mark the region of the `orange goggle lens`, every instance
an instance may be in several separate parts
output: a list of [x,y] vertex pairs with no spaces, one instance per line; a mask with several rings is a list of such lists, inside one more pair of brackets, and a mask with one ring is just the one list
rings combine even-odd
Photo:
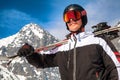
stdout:
[[71,19],[76,20],[74,21],[81,19],[81,13],[78,11],[69,11],[65,13],[64,18],[64,22],[68,23],[70,20]]

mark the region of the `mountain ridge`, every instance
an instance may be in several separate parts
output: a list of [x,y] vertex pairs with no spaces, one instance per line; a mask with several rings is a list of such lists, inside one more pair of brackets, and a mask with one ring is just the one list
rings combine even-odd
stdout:
[[[37,47],[44,46],[50,44],[51,44],[58,41],[58,39],[57,39],[48,32],[43,29],[38,25],[33,23],[29,23],[31,24],[28,24],[22,27],[20,31],[13,35],[6,38],[0,39],[0,55],[4,55],[9,56],[16,55],[17,52],[20,47],[26,43],[28,43],[34,47],[35,48],[39,48]],[[25,58],[21,57],[22,58],[16,59],[15,60],[11,62],[10,66],[7,67],[8,71],[12,72],[14,77],[15,74],[19,79],[19,80],[23,80],[20,77],[20,76],[24,78],[26,80],[40,80],[42,79],[51,77],[52,80],[56,80],[57,79],[59,80],[60,76],[59,78],[59,73],[58,68],[52,68],[46,69],[40,70],[42,69],[37,69],[28,63]],[[0,62],[0,66],[2,66],[6,68],[6,62]],[[3,76],[1,77],[0,78],[1,79],[5,77],[2,75],[5,75],[5,74],[0,74],[0,76]],[[0,68],[0,71],[2,72],[3,68]],[[3,71],[6,73],[8,73],[8,72]],[[46,76],[43,77],[43,75],[46,75]],[[45,71],[44,74],[43,73],[43,71]],[[6,74],[8,76],[12,76],[10,75],[8,75]],[[52,75],[53,73],[55,75]],[[52,74],[50,74],[51,72]],[[10,78],[12,77],[8,77]]]

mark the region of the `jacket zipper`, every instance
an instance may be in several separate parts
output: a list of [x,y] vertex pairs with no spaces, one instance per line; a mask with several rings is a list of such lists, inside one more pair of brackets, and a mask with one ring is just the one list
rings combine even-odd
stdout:
[[77,37],[76,39],[75,35],[73,35],[74,39],[75,42],[74,47],[73,60],[73,80],[76,80],[76,49]]

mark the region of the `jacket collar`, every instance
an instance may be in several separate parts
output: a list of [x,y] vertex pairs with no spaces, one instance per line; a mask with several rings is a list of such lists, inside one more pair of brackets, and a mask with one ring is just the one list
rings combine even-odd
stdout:
[[88,32],[80,32],[82,33],[75,34],[71,34],[70,40],[74,41],[74,38],[78,39],[77,40],[77,41],[81,41],[80,40],[85,38],[93,34],[94,33]]

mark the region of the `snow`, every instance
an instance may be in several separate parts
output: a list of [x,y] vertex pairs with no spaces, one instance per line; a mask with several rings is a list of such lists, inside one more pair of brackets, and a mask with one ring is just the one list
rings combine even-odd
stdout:
[[20,80],[26,80],[26,77],[24,77],[26,76],[16,75],[19,79]]
[[25,61],[21,59],[23,58],[18,57],[14,58],[14,60],[10,63],[16,63],[17,62],[22,64],[22,63]]
[[40,38],[44,37],[43,36],[42,33],[40,36],[40,33],[38,31],[34,30],[33,31],[35,34],[36,35]]
[[[40,70],[39,72],[38,69],[33,70],[35,71],[37,75],[41,74]],[[42,70],[42,69],[41,68],[41,70]]]
[[0,76],[3,76],[3,78],[0,78],[2,80],[21,80],[13,73],[8,71],[7,68],[4,67],[0,65]]
[[[23,26],[23,28],[17,33],[16,34],[6,38],[0,39],[0,54],[3,55],[3,54],[8,55],[10,51],[11,54],[10,55],[11,57],[14,53],[15,55],[20,46],[21,47],[25,42],[25,41],[33,43],[33,46],[37,45],[40,46],[37,44],[39,41],[39,44],[43,44],[44,42],[45,37],[47,36],[48,43],[47,41],[48,45],[50,43],[48,42],[57,41],[53,36],[46,31],[45,31],[36,24],[30,23],[30,24]],[[1,80],[26,80],[30,79],[33,80],[37,79],[41,79],[41,74],[42,76],[41,71],[43,70],[39,70],[32,66],[33,65],[28,64],[28,63],[23,57],[21,58],[18,57],[14,58],[14,60],[12,60],[11,64],[6,68],[5,64],[9,62],[8,61],[3,63],[4,62],[0,61],[0,66],[3,65],[5,66],[3,67],[4,66],[0,67],[0,79]],[[54,76],[55,70],[53,74],[52,70],[51,69],[51,72],[54,78]],[[32,42],[35,41],[35,43]],[[50,76],[50,75],[51,74],[47,75]],[[2,75],[3,78],[1,78]],[[15,51],[16,49],[16,53]],[[45,71],[47,71],[46,69]],[[31,71],[28,71],[29,70]],[[12,78],[14,79],[11,79]]]
[[[44,37],[42,36],[44,35],[40,33],[43,33],[43,30],[37,27],[40,27],[36,24],[31,23],[29,24],[25,26],[24,26],[22,30],[25,31],[27,29],[28,29],[28,26],[32,31],[32,32],[40,38]],[[28,30],[27,33],[26,32],[27,36],[30,32]],[[35,28],[35,26],[36,26],[36,27]]]
[[0,39],[0,47],[4,45],[5,46],[6,46],[12,42],[16,36],[17,35],[11,35],[13,36],[8,36],[10,37]]

